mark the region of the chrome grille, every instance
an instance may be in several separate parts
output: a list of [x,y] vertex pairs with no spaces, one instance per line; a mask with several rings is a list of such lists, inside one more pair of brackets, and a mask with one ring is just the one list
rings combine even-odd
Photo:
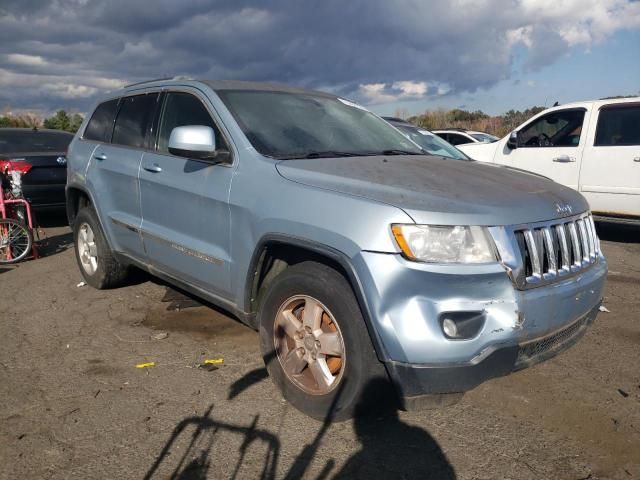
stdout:
[[589,212],[581,215],[540,223],[510,227],[491,227],[490,230],[495,241],[503,263],[517,287],[523,289],[550,283],[583,270],[596,262],[601,253],[593,219]]
[[536,284],[546,280],[551,280],[583,269],[596,261],[599,250],[598,240],[592,218],[590,214],[581,218],[535,228],[528,228],[515,231],[525,274],[525,283],[530,284]]

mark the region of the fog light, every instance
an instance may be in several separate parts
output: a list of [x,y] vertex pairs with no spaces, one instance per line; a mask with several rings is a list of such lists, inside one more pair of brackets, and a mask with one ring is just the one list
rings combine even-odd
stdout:
[[442,326],[444,333],[448,336],[446,337],[455,338],[458,336],[458,332],[456,324],[453,320],[449,318],[445,318],[442,323]]
[[440,324],[443,332],[446,338],[454,340],[461,340],[470,339],[478,335],[485,324],[486,314],[484,311],[451,311],[449,312],[443,312],[440,316]]

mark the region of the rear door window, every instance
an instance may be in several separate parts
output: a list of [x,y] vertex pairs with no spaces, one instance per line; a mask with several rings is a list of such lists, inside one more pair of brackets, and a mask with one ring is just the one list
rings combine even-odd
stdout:
[[152,93],[122,98],[120,109],[117,116],[114,129],[112,143],[115,144],[137,148],[145,148],[147,144],[147,132],[152,122],[158,96],[158,93]]
[[596,132],[594,146],[635,146],[640,145],[640,104],[608,106],[604,107],[600,110]]
[[111,141],[111,135],[118,104],[118,98],[99,104],[88,123],[83,135],[83,139],[88,140],[107,143]]

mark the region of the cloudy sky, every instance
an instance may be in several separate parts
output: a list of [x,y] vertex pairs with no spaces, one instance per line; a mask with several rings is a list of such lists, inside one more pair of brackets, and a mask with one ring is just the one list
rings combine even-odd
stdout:
[[267,1],[219,0],[0,0],[0,111],[50,112],[59,108],[85,112],[100,93],[139,80],[178,75],[206,78],[275,81],[332,91],[370,106],[376,112],[388,114],[400,109],[411,114],[435,107],[481,109],[496,115],[508,109],[624,94],[640,94],[640,0],[275,0]]

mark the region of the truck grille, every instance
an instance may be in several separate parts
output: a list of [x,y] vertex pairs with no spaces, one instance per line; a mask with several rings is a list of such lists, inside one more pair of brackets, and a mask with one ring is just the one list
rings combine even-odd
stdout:
[[568,220],[564,219],[554,222],[550,222],[538,227],[516,229],[514,233],[521,259],[521,276],[525,278],[523,287],[549,283],[556,279],[582,270],[595,263],[601,252],[591,213],[579,217]]

